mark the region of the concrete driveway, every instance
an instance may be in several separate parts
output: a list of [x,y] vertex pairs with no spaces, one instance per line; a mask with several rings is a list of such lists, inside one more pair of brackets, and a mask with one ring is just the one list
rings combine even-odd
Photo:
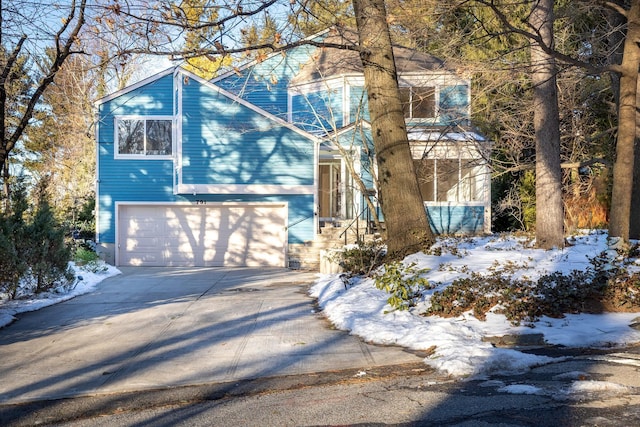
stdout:
[[333,330],[321,314],[315,311],[314,302],[307,294],[308,287],[315,279],[315,274],[284,269],[228,268],[121,268],[123,274],[104,280],[94,292],[35,312],[22,314],[17,321],[0,331],[0,402],[6,404],[46,399],[222,382],[275,376],[325,372],[337,370],[416,362],[421,359],[399,348],[369,345],[344,332]]

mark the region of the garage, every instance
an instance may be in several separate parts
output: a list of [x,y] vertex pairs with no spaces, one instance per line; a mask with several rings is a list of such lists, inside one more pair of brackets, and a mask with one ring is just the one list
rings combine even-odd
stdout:
[[117,205],[116,246],[117,266],[230,266],[268,266],[285,267],[287,210],[287,205],[282,203],[215,203],[200,201],[199,204],[121,204]]

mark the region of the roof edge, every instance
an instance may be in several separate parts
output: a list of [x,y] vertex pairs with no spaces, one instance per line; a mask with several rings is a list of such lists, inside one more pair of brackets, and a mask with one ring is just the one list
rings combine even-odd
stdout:
[[98,99],[94,101],[94,105],[98,106],[104,103],[112,100],[118,97],[128,93],[161,78],[174,73],[176,69],[180,67],[179,65],[177,66],[173,66],[166,69],[148,77],[117,91]]
[[[230,76],[253,66],[259,63],[270,59],[277,55],[281,54],[288,49],[284,49],[279,51],[273,52],[267,55],[267,57],[260,60],[255,59],[247,62],[224,73],[209,80],[214,83],[218,81],[222,80]],[[300,42],[313,39],[321,36],[331,31],[334,27],[329,27],[319,32],[301,39],[300,38]]]
[[276,116],[261,108],[216,85],[213,81],[204,79],[200,77],[192,72],[187,70],[180,66],[175,72],[186,76],[206,86],[237,103],[246,107],[271,120],[294,131],[295,132],[315,142],[319,142],[321,140],[317,136],[310,133],[281,118]]

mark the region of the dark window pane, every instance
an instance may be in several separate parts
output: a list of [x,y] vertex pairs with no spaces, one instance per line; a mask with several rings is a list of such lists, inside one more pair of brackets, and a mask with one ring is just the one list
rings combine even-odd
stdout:
[[435,117],[435,89],[432,87],[425,87],[423,88],[413,88],[412,111],[412,118],[431,118]]
[[411,117],[410,108],[410,88],[409,88],[404,87],[399,89],[400,100],[403,108],[404,116],[405,118],[409,118]]
[[144,120],[118,120],[118,154],[144,154]]
[[146,124],[147,144],[147,148],[146,155],[170,155],[172,148],[172,135],[171,126],[172,122],[169,120],[147,120]]
[[414,165],[419,186],[423,201],[435,201],[434,194],[434,159],[414,159]]

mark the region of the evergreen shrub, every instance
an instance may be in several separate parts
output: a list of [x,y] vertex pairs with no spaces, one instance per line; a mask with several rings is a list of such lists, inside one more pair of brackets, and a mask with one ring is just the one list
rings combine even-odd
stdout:
[[39,293],[52,290],[60,286],[68,285],[73,279],[73,274],[69,266],[71,252],[65,241],[65,231],[55,218],[54,213],[46,199],[41,188],[37,192],[37,202],[34,206],[28,202],[27,193],[23,185],[14,185],[9,209],[0,213],[0,291],[10,299],[15,299],[22,294]]
[[368,242],[360,242],[354,245],[348,246],[341,251],[335,253],[332,260],[340,265],[346,275],[351,277],[359,275],[369,276],[373,270],[380,265],[386,249],[380,240]]

